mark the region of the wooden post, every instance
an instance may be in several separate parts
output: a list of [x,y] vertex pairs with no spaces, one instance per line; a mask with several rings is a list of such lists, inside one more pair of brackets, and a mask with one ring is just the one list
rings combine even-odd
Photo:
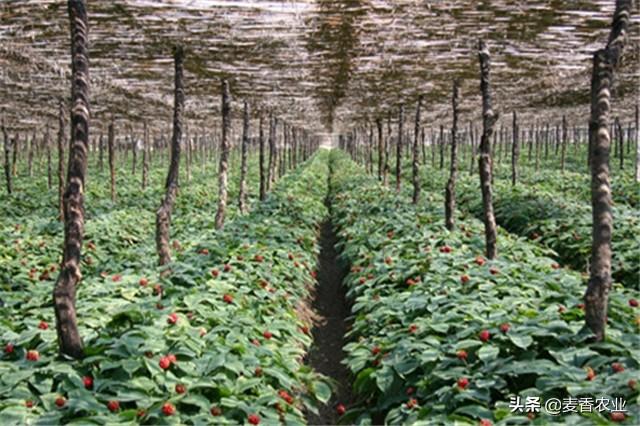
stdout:
[[146,189],[148,181],[149,163],[149,142],[148,125],[145,119],[143,126],[143,137],[142,168],[142,190]]
[[624,170],[624,133],[620,121],[617,116],[615,119],[615,124],[617,131],[618,146],[619,164],[620,170]]
[[475,139],[477,135],[477,129],[474,128],[471,122],[469,123],[470,141],[470,146],[471,160],[470,165],[469,174],[472,175],[474,170],[475,170],[476,150],[476,146]]
[[241,152],[241,170],[239,196],[239,208],[241,213],[244,214],[247,212],[247,185],[246,181],[247,169],[247,160],[249,140],[249,106],[246,100],[244,102],[243,125],[243,130]]
[[492,177],[491,138],[493,131],[493,127],[498,119],[498,114],[493,111],[491,94],[490,77],[490,57],[488,48],[484,41],[480,40],[478,44],[478,54],[480,63],[481,77],[481,86],[483,113],[483,131],[481,139],[480,147],[479,170],[482,194],[483,206],[483,216],[485,227],[486,249],[486,256],[490,259],[496,259],[497,253],[496,234],[497,236],[496,223],[493,208],[491,183]]
[[376,118],[376,124],[378,136],[378,180],[382,182],[383,174],[383,166],[384,146],[384,142],[382,132],[382,122],[380,118]]
[[53,291],[53,301],[56,320],[56,329],[60,353],[75,359],[83,357],[83,344],[78,330],[75,305],[76,297],[76,288],[82,277],[80,269],[81,250],[84,233],[84,188],[88,155],[90,114],[89,93],[89,62],[88,47],[89,39],[87,14],[85,0],[68,0],[68,8],[71,31],[72,74],[71,105],[70,113],[71,135],[66,189],[64,195],[64,239],[63,260],[60,268],[60,272]]
[[17,157],[19,149],[19,136],[16,132],[15,138],[14,136],[11,146],[12,144],[12,176],[17,177]]
[[[64,161],[65,157],[64,152],[65,130],[65,119],[63,102],[60,100],[59,107],[59,125],[57,142],[58,152],[58,194],[59,216],[60,221],[64,221],[64,187],[65,183],[64,174]],[[72,4],[82,4],[82,6],[73,6],[85,10],[84,2],[75,2],[69,1],[69,9],[71,12]]]
[[260,201],[264,201],[266,197],[266,185],[267,185],[265,173],[265,151],[264,128],[264,116],[261,110],[259,118],[259,168],[260,178],[259,195]]
[[98,166],[100,173],[102,173],[104,169],[104,140],[102,132],[99,137],[99,145],[98,162]]
[[444,127],[442,123],[440,126],[439,151],[439,168],[441,171],[444,167],[444,154],[445,138]]
[[417,204],[419,200],[420,194],[419,167],[419,152],[418,145],[419,141],[420,123],[420,116],[422,100],[422,95],[420,95],[417,102],[414,132],[414,136],[412,166],[413,190],[413,195],[412,200],[413,204]]
[[188,121],[185,127],[185,136],[183,140],[184,144],[185,152],[185,160],[186,178],[187,182],[191,182],[191,136],[189,130]]
[[373,126],[369,125],[369,134],[367,147],[368,159],[368,170],[369,174],[373,174]]
[[427,164],[426,153],[426,147],[425,134],[425,130],[423,126],[421,129],[421,142],[422,160],[422,164],[425,165]]
[[35,129],[32,136],[28,143],[27,162],[28,177],[32,177],[33,175],[33,166],[34,150],[34,146],[36,143],[36,134]]
[[445,192],[445,224],[448,230],[453,230],[454,226],[455,206],[456,205],[455,190],[457,170],[457,145],[459,90],[459,86],[458,81],[454,81],[453,85],[452,104],[452,110],[453,114],[452,119],[451,142],[451,154],[450,175]]
[[137,156],[137,141],[136,137],[130,129],[130,139],[132,154],[132,176],[136,176]]
[[165,194],[159,208],[156,213],[156,245],[159,258],[159,266],[165,265],[171,261],[169,238],[172,209],[177,195],[179,182],[179,172],[181,148],[182,132],[182,120],[184,109],[185,96],[183,76],[184,50],[182,46],[176,46],[174,49],[174,66],[175,70],[174,81],[174,100],[173,131],[171,143],[171,153],[170,164],[165,185]]
[[516,111],[513,111],[513,120],[512,129],[513,133],[512,154],[512,171],[511,175],[512,185],[515,186],[517,182],[518,176],[518,170],[517,168],[519,156],[519,143],[518,139],[519,135],[519,128],[517,122],[517,115]]
[[592,147],[591,172],[592,213],[593,219],[590,276],[585,296],[585,318],[587,326],[592,330],[596,341],[604,340],[607,319],[608,297],[611,287],[611,261],[612,257],[611,238],[613,227],[612,202],[610,182],[609,158],[611,143],[609,131],[611,104],[611,97],[614,69],[620,64],[630,18],[631,0],[617,0],[610,36],[606,48],[596,51],[593,57],[593,68],[591,86],[591,110],[589,126]]
[[391,132],[392,134],[391,125],[391,113],[389,112],[387,116],[387,136],[385,140],[385,146],[383,168],[383,184],[385,187],[388,186],[388,176],[390,171],[389,160],[391,145]]
[[268,172],[267,187],[267,191],[270,190],[275,180],[275,173],[276,139],[276,132],[277,120],[274,116],[272,111],[270,114],[269,127],[269,134],[268,139],[269,149]]
[[536,173],[537,173],[540,168],[540,127],[536,123],[535,140],[536,147],[535,152],[535,166],[534,166]]
[[640,182],[640,109],[637,104],[635,107],[635,132],[636,150],[635,173],[635,178],[636,182]]
[[116,182],[115,159],[115,140],[114,127],[113,116],[108,128],[108,158],[110,173],[110,187],[111,199],[114,204],[116,201]]
[[228,161],[230,148],[229,143],[229,135],[231,123],[231,110],[229,85],[227,80],[223,80],[221,85],[222,93],[222,130],[221,151],[219,163],[218,190],[218,207],[215,219],[215,224],[217,230],[223,227],[225,218],[228,192]]
[[567,116],[563,115],[562,120],[562,137],[561,160],[561,170],[563,174],[565,170],[565,165],[566,147],[568,136],[568,131],[566,117]]
[[4,169],[7,193],[10,195],[12,194],[12,184],[11,165],[10,161],[11,153],[11,142],[8,136],[5,124],[4,117],[4,112],[3,110],[2,126],[2,130],[4,142]]
[[48,121],[46,125],[45,137],[44,141],[47,159],[47,181],[48,189],[51,190],[53,182],[52,173],[52,166],[51,147],[51,143],[49,125]]
[[400,193],[401,185],[401,172],[402,164],[401,166],[402,158],[402,142],[403,132],[404,110],[404,106],[405,105],[401,104],[399,110],[399,117],[398,130],[398,138],[396,148],[396,191]]
[[544,162],[547,162],[548,158],[549,148],[549,123],[547,122],[545,126],[544,148]]

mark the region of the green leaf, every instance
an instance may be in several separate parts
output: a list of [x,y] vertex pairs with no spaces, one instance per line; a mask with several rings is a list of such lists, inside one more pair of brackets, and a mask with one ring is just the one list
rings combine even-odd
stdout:
[[385,366],[378,370],[375,374],[376,379],[376,383],[378,387],[382,392],[386,392],[391,386],[393,382],[394,378],[394,374],[393,370],[389,367],[385,365]]
[[499,353],[500,352],[498,347],[496,346],[490,345],[486,345],[481,348],[478,352],[478,356],[482,361],[487,362],[496,359]]
[[314,384],[314,389],[316,398],[321,402],[325,404],[330,400],[332,392],[330,388],[324,381],[319,381]]
[[533,342],[533,340],[531,336],[525,335],[520,335],[512,333],[509,333],[508,336],[512,343],[516,346],[522,349],[527,349]]

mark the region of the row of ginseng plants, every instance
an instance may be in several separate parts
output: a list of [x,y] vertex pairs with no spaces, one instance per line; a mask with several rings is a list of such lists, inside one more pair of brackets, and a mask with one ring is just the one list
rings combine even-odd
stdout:
[[[494,208],[497,222],[508,231],[528,238],[553,250],[558,261],[578,271],[587,272],[591,251],[592,214],[589,199],[569,196],[559,187],[559,183],[564,179],[561,172],[557,171],[552,174],[547,173],[548,180],[539,180],[534,183],[520,183],[513,186],[508,178],[496,178],[494,182]],[[612,263],[613,279],[630,288],[637,288],[640,281],[640,209],[622,203],[613,205],[614,229],[612,236],[613,258]],[[482,217],[482,199],[478,190],[479,184],[479,176],[469,176],[464,174],[458,179],[457,190],[459,208],[468,210],[478,218]],[[424,179],[426,190],[444,192],[447,177],[442,172],[438,178],[428,177]]]
[[[553,184],[553,188],[564,198],[568,197],[577,201],[589,202],[591,195],[590,176],[585,166],[584,173],[579,173],[566,171],[543,169],[537,171],[531,168],[523,170],[519,183],[528,187]],[[634,176],[630,173],[614,172],[611,180],[612,190],[612,197],[615,204],[621,207],[639,208],[640,204],[640,192]],[[504,168],[496,177],[510,181],[511,177],[510,165],[508,169]]]
[[[327,188],[326,154],[320,154],[307,164],[283,178],[266,200],[245,216],[237,216],[219,232],[206,225],[184,234],[183,250],[174,250],[173,274],[161,279],[154,270],[136,271],[127,270],[82,282],[77,302],[80,331],[85,341],[86,358],[79,362],[61,361],[58,356],[50,302],[51,284],[35,283],[25,291],[3,291],[1,339],[5,348],[0,360],[0,416],[11,424],[51,424],[75,422],[103,424],[131,423],[150,424],[175,424],[302,423],[304,406],[329,399],[329,388],[301,360],[310,343],[309,326],[297,315],[314,281],[317,224],[327,213],[323,203]],[[116,240],[113,247],[104,249],[118,262]],[[184,202],[184,188],[177,201]]]
[[[157,153],[150,166],[148,186],[142,191],[139,164],[136,175],[131,175],[131,164],[124,160],[117,162],[116,175],[117,199],[113,203],[110,194],[110,180],[106,158],[104,170],[100,171],[91,158],[85,190],[85,216],[86,224],[82,270],[84,282],[113,275],[126,276],[140,274],[155,267],[157,260],[155,238],[155,213],[163,197],[168,161]],[[57,179],[54,175],[53,187],[48,190],[46,169],[36,169],[33,177],[24,176],[24,168],[18,167],[19,177],[14,179],[14,193],[9,196],[3,191],[0,195],[0,290],[28,291],[32,285],[53,286],[62,252],[63,223],[58,220],[58,196]],[[213,228],[218,197],[217,161],[206,162],[204,169],[199,165],[191,168],[191,180],[187,180],[184,163],[181,168],[179,193],[172,214],[171,233],[173,250],[177,252],[192,250],[190,242],[203,228]],[[238,212],[237,202],[240,174],[240,162],[237,155],[231,155],[229,180],[229,201],[227,207],[227,220],[232,220]],[[256,203],[259,183],[257,154],[249,157],[247,183],[249,190],[249,204]]]
[[444,227],[443,199],[440,195],[425,194],[417,207],[410,204],[409,188],[399,194],[383,187],[342,153],[333,156],[334,172],[330,189],[333,218],[337,227],[342,255],[352,268],[345,281],[353,304],[353,325],[346,348],[348,366],[355,377],[353,386],[359,401],[345,415],[342,421],[361,424],[383,420],[389,424],[411,424],[421,419],[433,424],[495,424],[604,423],[621,415],[608,412],[568,413],[559,417],[543,413],[512,412],[509,405],[512,397],[540,397],[543,404],[551,398],[588,397],[624,398],[627,402],[625,418],[630,425],[638,421],[638,351],[638,308],[630,306],[631,292],[616,284],[610,295],[607,338],[603,343],[588,343],[590,335],[584,328],[583,284],[579,274],[559,268],[541,247],[499,231],[499,256],[495,261],[484,258],[484,229],[476,218],[460,215],[452,232]]
[[[587,157],[586,146],[581,145],[577,151],[572,148],[567,150],[565,170],[561,171],[560,158],[560,153],[555,154],[550,151],[551,158],[547,161],[540,160],[538,166],[535,165],[535,158],[528,158],[527,152],[521,150],[517,166],[517,183],[527,186],[534,186],[540,183],[547,183],[552,182],[553,188],[557,190],[565,197],[590,202],[591,195],[590,174],[586,159]],[[635,150],[630,156],[627,152],[625,165],[623,169],[619,169],[619,160],[612,155],[610,161],[610,167],[612,194],[612,198],[617,205],[625,205],[637,208],[640,204],[640,193],[635,177]],[[421,167],[427,171],[425,178],[431,181],[435,172],[442,175],[447,182],[450,166],[450,145],[445,145],[443,152],[442,168],[440,168],[439,153],[429,159],[429,152],[421,161]],[[494,145],[493,163],[494,167],[494,175],[496,179],[504,179],[510,182],[512,170],[511,146],[508,147],[509,151],[498,156]],[[468,146],[458,146],[457,164],[460,176],[464,177],[472,174],[476,177],[478,172],[477,154],[472,164]],[[403,169],[410,173],[411,169],[410,158],[406,158]],[[389,165],[393,170],[395,163],[395,158],[389,158]],[[374,161],[377,170],[377,155]]]

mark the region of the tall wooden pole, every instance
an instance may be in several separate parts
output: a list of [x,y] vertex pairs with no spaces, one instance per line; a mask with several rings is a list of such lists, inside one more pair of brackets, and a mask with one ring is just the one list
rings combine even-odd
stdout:
[[606,48],[596,51],[593,57],[593,68],[591,86],[591,109],[589,129],[592,153],[591,160],[591,189],[593,226],[592,231],[592,244],[589,281],[585,296],[585,318],[587,326],[592,330],[596,341],[604,340],[607,319],[608,297],[611,287],[611,261],[612,257],[611,238],[613,230],[612,200],[611,193],[609,159],[611,144],[609,130],[614,71],[621,60],[630,18],[631,0],[617,0],[610,36]]
[[182,120],[184,109],[185,95],[183,75],[184,54],[184,50],[182,46],[176,46],[174,50],[174,66],[175,70],[174,79],[174,100],[173,131],[171,143],[171,155],[169,168],[165,184],[165,194],[159,208],[156,213],[156,244],[159,260],[159,265],[165,265],[171,261],[171,257],[169,241],[170,227],[172,210],[177,196],[179,181],[179,171],[181,150],[182,132]]
[[78,330],[75,305],[76,299],[76,288],[82,277],[80,269],[81,251],[84,233],[84,188],[88,157],[90,113],[89,92],[89,38],[86,5],[84,0],[68,0],[68,9],[71,32],[71,45],[72,67],[71,109],[70,113],[71,133],[66,190],[64,194],[64,238],[63,259],[58,277],[53,292],[53,299],[56,322],[56,329],[60,353],[75,359],[83,357],[83,344]]
[[445,192],[445,224],[448,230],[453,230],[454,226],[455,207],[456,203],[455,194],[455,189],[457,173],[457,143],[458,121],[459,87],[458,82],[454,81],[453,85],[452,104],[453,119],[452,123],[451,138],[451,156],[450,175]]
[[512,171],[511,175],[512,185],[516,186],[518,176],[518,172],[517,168],[519,155],[519,143],[518,145],[519,130],[517,120],[517,115],[516,111],[513,111],[513,120],[512,127],[513,137],[512,146]]
[[[243,120],[243,130],[241,152],[241,174],[240,179],[239,200],[238,198],[240,212],[244,215],[247,211],[247,186],[246,179],[248,166],[247,162],[249,139],[249,106],[247,100],[244,101]],[[292,158],[290,153],[290,163]]]
[[490,80],[490,56],[488,48],[484,41],[480,40],[478,46],[478,54],[480,63],[480,67],[483,119],[483,131],[481,139],[480,148],[479,168],[483,205],[483,218],[485,227],[486,253],[487,258],[492,259],[496,258],[497,254],[497,228],[494,214],[492,196],[492,173],[491,140],[494,125],[498,119],[498,114],[494,112],[492,104],[492,98]]
[[422,95],[420,95],[417,102],[415,122],[414,133],[412,167],[413,194],[412,199],[413,204],[417,204],[419,200],[420,194],[419,167],[419,148],[418,150],[420,127],[420,118],[422,99]]
[[219,164],[218,185],[218,207],[215,219],[215,225],[217,230],[223,227],[225,218],[228,193],[228,161],[230,149],[229,139],[229,135],[231,123],[231,103],[229,85],[228,80],[222,80],[222,130],[221,151]]

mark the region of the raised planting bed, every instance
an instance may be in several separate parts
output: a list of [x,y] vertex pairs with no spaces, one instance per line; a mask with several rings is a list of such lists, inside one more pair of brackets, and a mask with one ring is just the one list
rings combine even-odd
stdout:
[[58,359],[51,299],[52,286],[35,283],[19,291],[2,289],[2,354],[0,360],[0,414],[4,422],[15,424],[50,424],[74,422],[97,424],[139,423],[144,424],[206,424],[271,423],[303,424],[305,410],[329,398],[330,391],[324,380],[303,364],[303,357],[311,342],[304,302],[314,284],[317,226],[327,213],[323,203],[327,190],[327,153],[320,153],[299,169],[284,177],[265,201],[248,214],[227,223],[221,232],[207,227],[191,230],[188,249],[176,250],[171,275],[162,279],[154,267],[144,271],[112,271],[103,277],[92,277],[83,281],[78,294],[78,316],[87,356],[77,363]]
[[584,329],[583,283],[579,274],[560,267],[539,246],[501,231],[498,236],[499,258],[493,261],[485,260],[483,227],[475,218],[459,215],[454,232],[446,231],[442,196],[426,194],[418,207],[411,205],[408,190],[399,194],[386,189],[341,153],[334,156],[331,196],[335,223],[339,230],[340,250],[352,269],[346,280],[353,303],[354,322],[347,347],[348,365],[355,378],[353,387],[360,399],[343,417],[343,423],[367,424],[372,421],[409,425],[421,420],[429,424],[584,424],[604,424],[612,421],[612,412],[570,413],[552,416],[542,411],[538,413],[512,412],[509,405],[511,398],[540,397],[542,404],[552,398],[624,398],[628,412],[623,415],[627,424],[638,424],[638,378],[639,374],[637,293],[615,284],[610,297],[607,337],[604,343],[588,343],[591,334]]

